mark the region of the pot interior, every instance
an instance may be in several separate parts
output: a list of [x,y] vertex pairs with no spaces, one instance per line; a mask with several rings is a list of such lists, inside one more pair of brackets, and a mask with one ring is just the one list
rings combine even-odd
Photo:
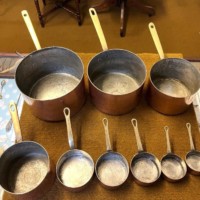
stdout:
[[7,191],[12,193],[19,194],[26,193],[31,191],[38,186],[43,181],[50,169],[49,162],[49,158],[47,152],[43,148],[43,147],[36,143],[32,142],[22,142],[12,146],[4,152],[0,160],[0,183],[3,188]]
[[93,175],[94,171],[94,163],[92,159],[89,154],[81,150],[75,149],[68,151],[64,154],[62,155],[57,164],[56,168],[56,172],[58,180],[66,187],[69,188],[77,189],[84,186],[85,185],[89,182]]
[[197,92],[200,86],[200,75],[198,71],[190,62],[183,59],[173,58],[168,58],[160,61],[155,64],[152,68],[150,74],[150,78],[154,86],[163,93],[170,96],[183,98],[192,95]]
[[32,53],[23,59],[23,60],[19,65],[16,72],[16,77],[15,77],[18,88],[26,95],[35,99],[43,100],[47,100],[51,99],[58,98],[67,94],[76,88],[82,79],[83,77],[83,71],[84,71],[82,62],[76,54],[70,50],[64,48],[58,47],[49,47]]
[[109,50],[101,53],[95,56],[90,62],[88,68],[88,76],[91,83],[98,89],[106,93],[116,95],[121,95],[125,94],[130,93],[136,90],[144,83],[146,76],[146,68],[142,60],[134,54],[125,50],[115,49],[113,50]]

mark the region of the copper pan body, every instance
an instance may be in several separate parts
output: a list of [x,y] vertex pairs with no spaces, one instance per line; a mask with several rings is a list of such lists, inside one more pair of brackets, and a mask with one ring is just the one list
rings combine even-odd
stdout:
[[15,144],[10,147],[0,155],[0,185],[11,197],[12,195],[15,199],[28,200],[26,199],[35,200],[39,199],[49,191],[52,186],[55,179],[55,171],[53,163],[49,157],[48,153],[44,147],[38,143],[31,141],[22,141],[21,129],[20,127],[18,114],[16,105],[14,102],[10,102],[9,109],[13,123],[15,134]]
[[146,77],[146,69],[145,65],[141,59],[133,53],[126,50],[118,49],[112,49],[100,53],[95,56],[89,61],[88,69],[89,89],[92,102],[96,107],[99,111],[112,115],[120,115],[125,114],[133,110],[139,102],[142,92],[143,87]]
[[151,107],[155,110],[163,114],[170,115],[176,115],[185,112],[193,102],[194,98],[200,87],[200,74],[196,68],[188,61],[183,59],[177,58],[166,58],[168,59],[163,59],[154,64],[150,72],[150,78],[148,90],[147,95],[147,99]]
[[[50,190],[55,180],[55,172],[54,165],[52,162],[43,146],[35,142],[29,141],[24,141],[19,143],[12,146],[3,153],[1,160],[1,165],[0,169],[1,173],[1,185],[8,194],[16,199],[23,200],[28,200],[26,199],[35,200],[39,199],[43,196]],[[33,187],[35,183],[34,182],[39,177],[38,173],[34,174],[34,171],[38,171],[38,169],[34,170],[34,166],[34,162],[38,162],[40,167],[42,162],[46,162],[47,169],[41,169],[41,171],[44,171],[44,174],[41,174],[42,179],[39,184],[35,187]],[[29,190],[19,186],[22,176],[18,184],[14,177],[23,173],[22,169],[27,171],[28,175],[24,176],[24,182],[26,182],[29,177],[30,181],[29,182],[30,188]],[[12,189],[14,188],[12,184],[16,184],[16,189]],[[32,175],[30,179],[30,177],[30,173],[32,169]],[[30,184],[33,180],[33,185]],[[19,166],[25,166],[22,168]],[[19,190],[24,190],[23,192]],[[31,164],[32,161],[32,166]]]
[[24,58],[17,68],[15,76],[15,80],[18,87],[22,94],[25,101],[29,106],[32,112],[32,114],[41,119],[47,121],[57,121],[64,120],[63,109],[68,106],[71,110],[71,115],[75,115],[79,111],[83,105],[86,99],[84,84],[84,69],[83,64],[80,58],[72,51],[68,49],[61,47],[49,47],[34,52]]

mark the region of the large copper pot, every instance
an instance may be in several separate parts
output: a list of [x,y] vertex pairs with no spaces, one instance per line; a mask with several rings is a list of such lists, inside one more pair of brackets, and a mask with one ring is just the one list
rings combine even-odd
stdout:
[[63,111],[64,107],[70,107],[72,116],[80,110],[84,103],[86,98],[85,97],[84,80],[83,76],[84,74],[84,69],[83,64],[79,56],[72,51],[68,49],[61,47],[48,47],[36,51],[30,54],[22,60],[17,68],[15,76],[16,83],[24,98],[25,102],[29,105],[32,112],[35,116],[43,120],[51,121],[55,121],[64,120]]

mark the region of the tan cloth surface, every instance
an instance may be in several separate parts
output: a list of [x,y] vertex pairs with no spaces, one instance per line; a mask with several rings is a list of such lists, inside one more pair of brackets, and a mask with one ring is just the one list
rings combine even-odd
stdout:
[[[192,128],[193,136],[197,149],[200,149],[200,138],[194,111],[192,106],[183,114],[176,116],[166,116],[155,112],[152,108],[147,105],[144,95],[138,106],[131,113],[121,116],[109,116],[98,111],[91,103],[89,96],[85,105],[77,115],[71,118],[73,132],[75,140],[75,146],[89,153],[93,158],[95,162],[102,153],[106,151],[104,132],[102,121],[104,117],[108,117],[111,142],[115,150],[123,154],[130,163],[132,157],[137,152],[137,148],[133,128],[130,121],[135,117],[138,121],[139,130],[145,150],[154,154],[160,159],[166,152],[166,141],[163,126],[168,125],[170,129],[170,137],[172,146],[174,152],[183,158],[190,149],[188,135],[185,124],[190,121]],[[113,191],[103,188],[100,184],[95,175],[85,190],[77,193],[72,193],[61,188],[56,180],[50,192],[42,199],[47,200],[58,200],[73,199],[82,200],[105,199],[157,199],[155,200],[166,199],[168,200],[173,199],[200,199],[200,194],[199,190],[200,182],[200,177],[188,174],[183,181],[175,183],[169,183],[162,176],[159,181],[152,185],[147,187],[139,186],[134,180],[131,171],[127,182],[121,187]],[[24,105],[21,120],[22,131],[24,140],[31,140],[36,141],[45,147],[55,164],[60,156],[69,149],[67,138],[66,127],[65,122],[61,122],[51,123],[42,121],[34,117],[30,112],[28,106]],[[158,55],[154,54],[138,54],[144,61],[147,67],[149,74],[149,69],[155,62],[159,60]],[[94,54],[79,54],[84,61],[84,65],[87,66],[88,62]],[[5,200],[14,199],[5,194]],[[181,55],[168,55],[168,57],[181,57]]]

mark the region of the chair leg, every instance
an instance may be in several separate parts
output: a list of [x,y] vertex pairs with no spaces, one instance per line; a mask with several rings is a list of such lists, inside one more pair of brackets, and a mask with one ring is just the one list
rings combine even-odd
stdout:
[[39,20],[42,27],[46,26],[45,25],[42,13],[41,12],[38,0],[34,0],[36,8],[38,15]]
[[43,5],[46,6],[46,0],[41,0],[43,1]]
[[127,0],[121,0],[121,5],[119,6],[121,6],[120,21],[121,22],[120,27],[120,36],[123,37],[125,36],[126,25],[125,24],[125,6],[126,2],[125,1]]
[[76,7],[77,13],[77,18],[79,27],[82,23],[81,15],[80,6],[80,0],[75,0]]
[[150,16],[155,15],[155,9],[151,6],[146,5],[142,4],[139,0],[131,0],[129,3],[130,8],[132,6],[137,8],[143,12],[148,14]]

